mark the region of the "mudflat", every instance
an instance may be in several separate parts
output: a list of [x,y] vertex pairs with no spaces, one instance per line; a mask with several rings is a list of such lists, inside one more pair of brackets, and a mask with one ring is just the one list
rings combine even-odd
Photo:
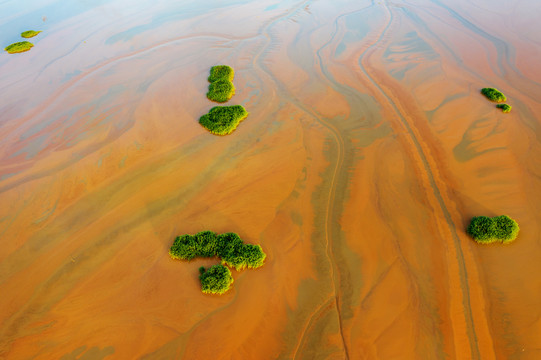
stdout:
[[[0,55],[0,274],[0,359],[540,359],[541,355],[541,122],[540,9],[534,1],[495,1],[477,5],[465,0],[369,1],[188,1],[159,3],[115,0],[108,2],[37,2],[0,4],[0,29],[3,47],[18,40],[20,32],[31,28],[41,31],[29,53]],[[263,268],[233,273],[232,289],[220,296],[201,293],[197,268],[218,263],[217,259],[173,261],[167,253],[176,236],[204,230],[238,233],[246,243],[260,244],[267,255]],[[206,99],[208,70],[219,63],[235,68],[235,95],[225,105],[243,105],[250,114],[230,136],[213,136],[197,122],[215,104]],[[508,245],[478,245],[465,233],[472,216],[510,215],[522,228],[516,241]],[[484,86],[503,90],[514,110],[505,115],[479,92]]]

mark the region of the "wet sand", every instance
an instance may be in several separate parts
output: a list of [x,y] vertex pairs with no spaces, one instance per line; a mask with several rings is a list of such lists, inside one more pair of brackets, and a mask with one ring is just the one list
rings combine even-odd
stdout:
[[[21,10],[13,3],[0,4],[1,13],[13,14],[0,20],[0,39],[7,45],[28,28],[42,30],[30,52],[16,55],[0,54],[0,245],[0,359],[539,359],[541,355],[541,145],[540,140],[541,72],[536,61],[541,54],[539,10],[531,1],[491,2],[489,8],[463,1],[307,1],[288,4],[263,1],[151,3],[118,1],[97,5],[82,1],[65,7],[54,1],[28,4]],[[261,244],[268,257],[261,269],[235,272],[233,288],[223,296],[207,296],[200,292],[197,268],[217,263],[216,259],[172,261],[167,252],[175,236],[205,230],[237,232],[246,242]],[[250,113],[233,134],[223,137],[211,135],[196,122],[213,104],[206,99],[208,69],[223,62],[235,68],[236,93],[229,104],[243,104]],[[477,246],[464,232],[472,216],[506,214],[518,221],[522,232],[512,245]],[[486,85],[503,90],[514,110],[505,115],[478,93]]]

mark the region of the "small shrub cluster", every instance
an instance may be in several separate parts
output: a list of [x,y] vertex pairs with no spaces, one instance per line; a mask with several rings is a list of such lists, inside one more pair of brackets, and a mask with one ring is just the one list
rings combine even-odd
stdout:
[[231,285],[234,281],[230,270],[225,266],[218,264],[206,269],[203,267],[200,268],[200,274],[199,278],[201,283],[201,289],[203,293],[212,294],[222,294],[229,290]]
[[505,95],[498,90],[494,88],[483,88],[481,91],[482,94],[486,96],[489,100],[496,102],[502,102],[506,101],[506,99]]
[[21,37],[26,38],[31,38],[39,34],[41,31],[28,30],[21,33]]
[[229,81],[225,80],[219,80],[212,82],[209,86],[209,91],[207,94],[207,96],[210,100],[221,103],[226,102],[231,99],[234,94],[235,90],[233,83]]
[[[505,95],[501,92],[498,90],[494,88],[483,88],[482,90],[481,88],[481,93],[486,96],[490,101],[501,103],[499,102],[504,102],[507,100]],[[508,113],[510,112],[512,107],[510,105],[506,104],[497,104],[496,107],[502,109],[503,114],[504,113]]]
[[247,117],[248,113],[244,107],[240,105],[235,105],[231,106],[217,106],[210,109],[209,113],[202,116],[199,121],[201,125],[214,134],[219,135],[226,135],[235,130],[239,123]]
[[241,238],[236,233],[227,233],[216,236],[216,254],[222,261],[222,263],[234,268],[238,271],[242,270],[245,268],[252,268],[254,269],[263,266],[266,255],[262,250],[261,245],[244,244]]
[[[225,233],[219,235],[211,231],[203,231],[193,235],[186,235],[178,236],[171,247],[169,252],[170,256],[174,259],[190,260],[197,257],[217,257],[221,259],[221,265],[216,265],[227,269],[230,277],[229,269],[224,266],[226,265],[234,268],[238,271],[248,268],[254,269],[263,266],[266,255],[263,251],[260,245],[245,244],[241,238],[235,233]],[[233,282],[232,278],[228,285],[224,288],[225,280],[221,277],[228,277],[220,270],[209,271],[217,266],[213,266],[206,271],[204,268],[200,268],[201,276],[202,292],[222,293],[229,289],[229,285]],[[217,289],[226,289],[221,292],[214,291]],[[206,282],[204,287],[203,278]],[[207,290],[211,288],[214,289],[213,291]]]
[[25,52],[25,51],[29,51],[34,45],[31,43],[27,41],[22,41],[24,42],[20,42],[14,43],[6,47],[5,50],[6,51],[11,54]]
[[515,240],[520,229],[516,221],[505,215],[501,215],[492,218],[484,216],[473,217],[467,231],[468,234],[472,236],[475,241],[482,244],[494,243],[499,241],[505,244],[509,243]]
[[226,233],[218,235],[211,231],[204,231],[193,235],[183,235],[176,238],[169,252],[170,256],[174,259],[190,260],[197,257],[212,257],[216,256],[220,258],[223,264],[233,267],[237,270],[241,270],[245,268],[257,268],[263,265],[266,255],[262,250],[260,245],[244,244],[243,240],[235,233]]
[[221,103],[226,102],[231,99],[235,92],[235,88],[233,84],[234,70],[230,67],[226,65],[218,65],[212,67],[210,71],[210,75],[208,78],[209,83],[210,81],[209,90],[207,94],[207,98],[213,101]]
[[502,109],[502,112],[505,113],[509,113],[511,111],[512,107],[510,105],[506,104],[497,104],[496,107]]
[[[7,46],[4,50],[9,53],[11,54],[25,52],[30,50],[34,45],[31,43],[27,41],[23,41],[21,42],[17,42]],[[28,30],[21,33],[21,37],[26,38],[31,38],[39,34],[41,31]]]
[[[240,105],[234,105],[232,106],[222,106],[214,107],[206,114],[199,118],[199,123],[213,134],[218,135],[227,135],[234,131],[240,122],[248,116],[248,113],[244,107]],[[234,70],[230,67],[226,65],[218,65],[212,67],[208,79],[210,83],[207,95],[208,99],[221,103],[226,102],[231,99],[235,92],[235,88],[233,84]]]
[[213,82],[220,80],[226,80],[232,82],[234,78],[234,70],[230,66],[224,65],[216,65],[218,66],[213,66],[210,70],[210,76],[208,77],[208,81],[212,83]]

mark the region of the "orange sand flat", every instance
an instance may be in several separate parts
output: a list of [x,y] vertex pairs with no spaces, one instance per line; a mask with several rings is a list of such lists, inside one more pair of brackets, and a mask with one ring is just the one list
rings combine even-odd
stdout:
[[[62,9],[63,19],[48,13],[41,35],[30,53],[0,56],[0,238],[0,359],[541,359],[541,139],[541,71],[537,60],[541,53],[539,7],[528,1],[494,1],[481,5],[463,0],[375,1],[308,1],[295,3],[247,0],[235,3],[131,2],[129,7],[117,0],[100,5],[86,3]],[[267,254],[266,265],[256,270],[233,271],[234,287],[222,296],[208,296],[200,292],[197,268],[218,263],[217,258],[174,262],[167,253],[176,235],[207,230],[238,233],[247,243],[260,244]],[[211,136],[197,120],[213,106],[206,98],[208,69],[218,63],[234,67],[236,94],[227,104],[243,104],[250,114],[230,136]],[[464,233],[472,216],[502,214],[516,218],[522,231],[511,245],[479,246]],[[505,115],[478,92],[487,85],[503,90],[514,110]],[[22,21],[39,9],[18,10],[11,21]]]

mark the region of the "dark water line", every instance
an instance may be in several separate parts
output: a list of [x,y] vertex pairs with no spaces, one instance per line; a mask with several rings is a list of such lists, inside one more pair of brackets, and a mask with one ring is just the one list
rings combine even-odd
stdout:
[[[461,285],[464,291],[463,302],[470,341],[470,347],[473,359],[480,359],[480,353],[477,343],[478,339],[475,330],[469,295],[468,275],[462,250],[458,236],[456,232],[454,223],[434,179],[433,173],[426,157],[418,140],[409,124],[398,109],[397,105],[393,102],[379,85],[366,71],[362,65],[362,59],[366,51],[358,60],[360,68],[375,88],[385,97],[387,101],[393,108],[395,112],[400,118],[414,144],[423,164],[434,194],[443,212],[449,229],[453,237],[454,246],[457,250],[457,261],[459,265]],[[380,41],[388,30],[393,21],[394,16],[392,11],[384,3],[384,6],[390,14],[390,20],[377,41],[367,49],[367,51]]]
[[[365,11],[370,8],[375,6],[374,2],[371,5],[361,9],[337,17],[334,23],[335,29],[330,40],[321,47],[316,53],[320,63],[320,67],[321,71],[330,85],[332,87],[340,93],[344,94],[348,98],[348,102],[352,105],[352,113],[354,112],[353,108],[357,107],[357,100],[359,98],[357,91],[346,85],[338,83],[334,78],[331,73],[328,72],[323,64],[323,59],[320,52],[326,47],[332,43],[338,31],[338,25],[341,19],[345,17],[356,13]],[[405,259],[399,242],[395,240],[394,244],[397,252],[397,257],[385,272],[386,274],[394,264],[399,261],[410,275],[410,279],[413,285],[415,285],[414,277],[410,267]],[[337,308],[340,309],[340,298],[337,296]],[[363,54],[368,50],[367,48]],[[374,285],[375,288],[378,285]]]
[[[536,88],[538,94],[541,94],[541,85],[537,82],[525,77],[520,70],[516,67],[511,59],[516,56],[514,48],[509,46],[506,42],[488,33],[477,26],[446,5],[442,4],[440,0],[429,0],[431,1],[447,11],[457,20],[467,28],[480,35],[492,43],[497,51],[497,62],[501,72],[501,76],[505,78],[510,85],[514,86],[508,75],[504,62],[518,77]],[[525,95],[537,102],[540,95],[533,96],[526,92]]]
[[306,327],[303,333],[303,337],[300,340],[293,354],[293,355],[292,359],[296,359],[296,356],[300,348],[301,349],[302,349],[305,342],[305,338],[304,334],[310,331],[314,323],[314,317],[323,313],[326,307],[333,306],[333,303],[332,298],[325,302],[313,312],[313,314],[310,318]]
[[10,190],[31,181],[37,180],[58,172],[67,168],[67,167],[76,163],[80,160],[94,153],[108,144],[118,139],[121,135],[132,127],[133,123],[132,121],[127,126],[121,129],[123,131],[110,132],[104,140],[90,145],[78,152],[76,156],[69,157],[68,159],[50,168],[42,170],[32,174],[27,175],[16,181],[0,187],[0,194]]
[[[511,51],[508,45],[502,40],[486,32],[463,17],[455,11],[447,6],[443,4],[438,0],[429,0],[436,4],[440,7],[446,10],[457,20],[461,23],[467,28],[480,35],[489,41],[494,45],[497,50],[497,62],[501,72],[500,76],[505,76],[506,72],[505,68],[503,64],[503,56],[506,59],[508,64],[510,64],[509,60]],[[517,69],[513,69],[518,73],[520,74]],[[514,50],[513,53],[514,56]]]
[[[347,343],[344,338],[342,318],[342,314],[340,292],[340,274],[336,262],[336,257],[333,250],[333,242],[331,245],[332,233],[329,235],[329,223],[333,217],[334,219],[336,184],[335,178],[342,169],[342,165],[344,161],[344,157],[345,147],[343,139],[336,128],[329,123],[317,120],[335,135],[336,143],[339,147],[337,163],[333,175],[333,179],[329,193],[327,208],[327,215],[325,221],[325,232],[328,246],[327,253],[333,269],[332,273],[334,289],[334,303],[337,313],[340,333],[346,358],[349,359],[349,353]],[[338,19],[346,15],[342,15],[334,21],[335,28],[329,40],[321,48],[316,51],[316,55],[319,61],[319,67],[325,77],[329,79],[328,75],[324,69],[323,63],[320,52],[333,41],[338,31]],[[351,94],[351,89],[346,90]],[[335,285],[338,281],[338,287]]]
[[64,54],[57,57],[53,59],[44,66],[41,69],[38,74],[34,77],[33,82],[35,82],[43,73],[47,68],[57,61],[67,56],[77,49],[79,47],[86,42],[86,40],[109,26],[111,24],[108,24],[101,27],[90,33],[85,37],[83,38],[74,46]]
[[[409,17],[416,26],[420,26],[423,30],[423,34],[428,34],[441,46],[446,50],[446,58],[451,58],[455,60],[456,65],[476,79],[485,84],[491,84],[493,81],[488,79],[480,73],[473,70],[465,66],[463,62],[449,46],[435,33],[427,25],[417,14],[404,7],[398,9],[403,12],[405,16]],[[540,96],[534,95],[527,91],[524,91],[524,86],[515,86],[511,78],[507,77],[504,81],[516,90],[533,101],[539,103]],[[538,82],[528,79],[521,78],[532,85],[537,87],[541,85]],[[429,16],[435,18],[435,16],[428,11],[422,8],[416,10],[425,12]],[[513,102],[519,102],[519,100],[515,98]],[[532,127],[530,123],[528,127]],[[477,89],[478,92],[481,89]]]
[[[485,83],[489,83],[489,81],[483,77],[477,72],[465,67],[463,62],[460,58],[449,46],[446,42],[442,40],[440,36],[433,32],[429,27],[418,15],[406,8],[399,8],[404,14],[406,16],[410,18],[414,24],[420,26],[423,30],[425,34],[429,34],[447,51],[446,58],[450,57],[454,59],[456,64],[464,70],[472,75],[477,78],[481,79]],[[425,11],[426,14],[433,17],[432,13]],[[419,7],[418,11],[423,11],[423,9]]]
[[[485,84],[490,84],[492,80],[489,80],[479,72],[476,72],[467,67],[465,67],[462,61],[442,39],[430,29],[426,23],[415,13],[406,8],[399,8],[403,13],[411,19],[416,26],[420,26],[423,30],[423,34],[430,34],[433,39],[441,46],[447,50],[446,58],[453,58],[458,67],[467,72],[473,77]],[[536,119],[530,111],[524,112],[528,109],[527,105],[522,103],[519,99],[515,98],[513,102],[516,106],[523,105],[520,113],[525,113],[525,116],[520,116],[520,118],[526,126],[534,131],[535,134],[539,134],[537,122],[533,121],[526,121],[525,118],[530,119]],[[539,98],[523,91],[512,84],[510,80],[505,81],[508,83],[523,95],[529,98],[535,102],[539,103]],[[419,11],[424,11],[429,16],[434,17],[430,12],[422,8],[418,8]],[[440,104],[435,110],[440,109],[442,105]],[[533,81],[537,86],[537,82]],[[538,139],[541,135],[537,135]]]
[[[326,80],[336,91],[346,96],[351,107],[351,112],[356,113],[355,108],[360,106],[360,98],[356,91],[347,85],[339,84],[329,72],[325,68],[323,59],[321,55],[321,51],[331,44],[334,40],[338,32],[338,24],[342,18],[361,12],[374,5],[372,5],[338,16],[334,21],[334,30],[329,40],[320,47],[316,52],[320,69]],[[321,121],[320,122],[336,135],[336,138],[340,140],[336,142],[340,148],[339,150],[340,162],[335,169],[332,185],[329,195],[329,213],[326,220],[326,229],[327,243],[331,242],[332,236],[328,230],[329,222],[336,217],[335,208],[336,185],[338,182],[334,180],[334,176],[347,177],[342,170],[344,160],[345,146],[344,141],[338,129],[331,125],[330,123],[326,124]],[[339,292],[341,280],[340,269],[337,265],[336,258],[333,248],[334,242],[329,247],[329,258],[332,258],[333,274],[334,279],[333,284],[338,283],[338,289],[335,284],[335,305],[338,316],[339,325],[346,358],[349,359],[349,350],[343,334],[342,300]]]
[[[320,118],[316,113],[306,107],[295,95],[290,93],[282,84],[277,83],[277,86],[281,93],[285,94],[284,98],[289,98],[295,105],[313,117],[318,122],[330,131],[336,143],[338,152],[336,164],[333,173],[330,187],[325,224],[325,229],[327,248],[329,247],[330,239],[328,228],[331,220],[331,215],[333,210],[332,201],[335,192],[336,182],[336,177],[340,172],[343,161],[344,148],[343,141],[340,134],[337,129],[329,123]],[[261,59],[261,55],[273,44],[271,28],[286,17],[282,17],[266,25],[263,31],[266,35],[268,40],[256,57],[254,62],[272,79],[272,72],[266,67]],[[338,292],[334,274],[335,262],[327,249],[331,270],[331,278],[334,290],[335,298],[335,305],[339,321],[339,329],[346,359],[349,359],[349,354],[343,332],[342,324],[341,320],[340,307],[338,303]],[[289,13],[292,14],[301,7],[311,2],[312,0],[305,2],[298,6]],[[307,333],[304,333],[299,343],[302,344]],[[311,317],[309,323],[313,322]],[[297,351],[301,347],[297,346]]]
[[355,108],[359,108],[362,106],[359,105],[362,101],[356,90],[347,85],[343,84],[337,82],[332,75],[327,70],[323,64],[323,60],[321,55],[321,51],[326,47],[330,45],[334,39],[337,34],[338,30],[338,24],[341,19],[347,16],[362,12],[369,8],[374,6],[373,4],[363,8],[341,15],[335,19],[334,24],[335,28],[331,36],[330,40],[325,43],[321,48],[316,51],[316,55],[319,61],[320,69],[325,78],[330,85],[338,92],[348,98],[348,102],[352,109],[351,113],[356,113]]
[[[68,263],[55,270],[47,280],[36,288],[24,306],[8,318],[0,328],[0,348],[8,346],[19,329],[49,310],[56,304],[86,275],[91,273],[108,260],[121,244],[125,244],[127,240],[118,235],[129,232],[143,222],[158,218],[165,211],[172,208],[179,208],[187,204],[198,194],[198,190],[207,188],[209,183],[215,179],[216,174],[211,166],[197,175],[191,186],[180,188],[165,199],[156,199],[146,205],[148,211],[140,212],[120,222],[113,228],[102,234],[76,254],[77,264]],[[103,201],[96,205],[93,199],[112,199],[119,188],[129,187],[136,183],[141,174],[166,172],[168,165],[195,151],[203,149],[213,140],[209,136],[190,144],[177,147],[173,153],[160,161],[134,170],[131,176],[120,179],[100,190],[99,194],[86,195],[78,203],[77,208],[64,210],[65,216],[55,219],[53,224],[49,225],[50,231],[44,231],[29,239],[25,245],[18,249],[0,264],[0,284],[9,277],[2,275],[25,270],[41,255],[71,235],[65,233],[58,237],[57,229],[71,229],[76,222],[80,229],[87,227],[100,220],[98,216],[89,217],[88,214],[97,214],[93,210],[96,206],[105,207],[112,204]],[[220,155],[216,163],[230,163],[238,149],[233,148]],[[74,267],[84,268],[84,273],[74,272]],[[50,303],[45,305],[42,300],[52,298]],[[231,305],[234,301],[213,312],[214,313]],[[42,239],[55,239],[47,242]],[[91,256],[95,253],[101,256]],[[81,225],[82,218],[85,222]]]
[[[165,41],[161,43],[154,44],[142,49],[137,50],[114,58],[108,59],[93,67],[90,70],[79,75],[65,85],[60,87],[58,90],[39,105],[35,106],[36,110],[27,115],[26,115],[14,120],[29,119],[36,115],[45,113],[46,110],[50,108],[58,102],[58,98],[68,90],[96,72],[105,69],[118,63],[153,51],[159,48],[165,47],[175,43],[178,43],[199,38],[213,38],[231,40],[232,39],[219,34],[206,34],[204,35],[194,35],[184,36]],[[248,40],[256,37],[246,37],[244,38],[235,38],[234,40]]]

